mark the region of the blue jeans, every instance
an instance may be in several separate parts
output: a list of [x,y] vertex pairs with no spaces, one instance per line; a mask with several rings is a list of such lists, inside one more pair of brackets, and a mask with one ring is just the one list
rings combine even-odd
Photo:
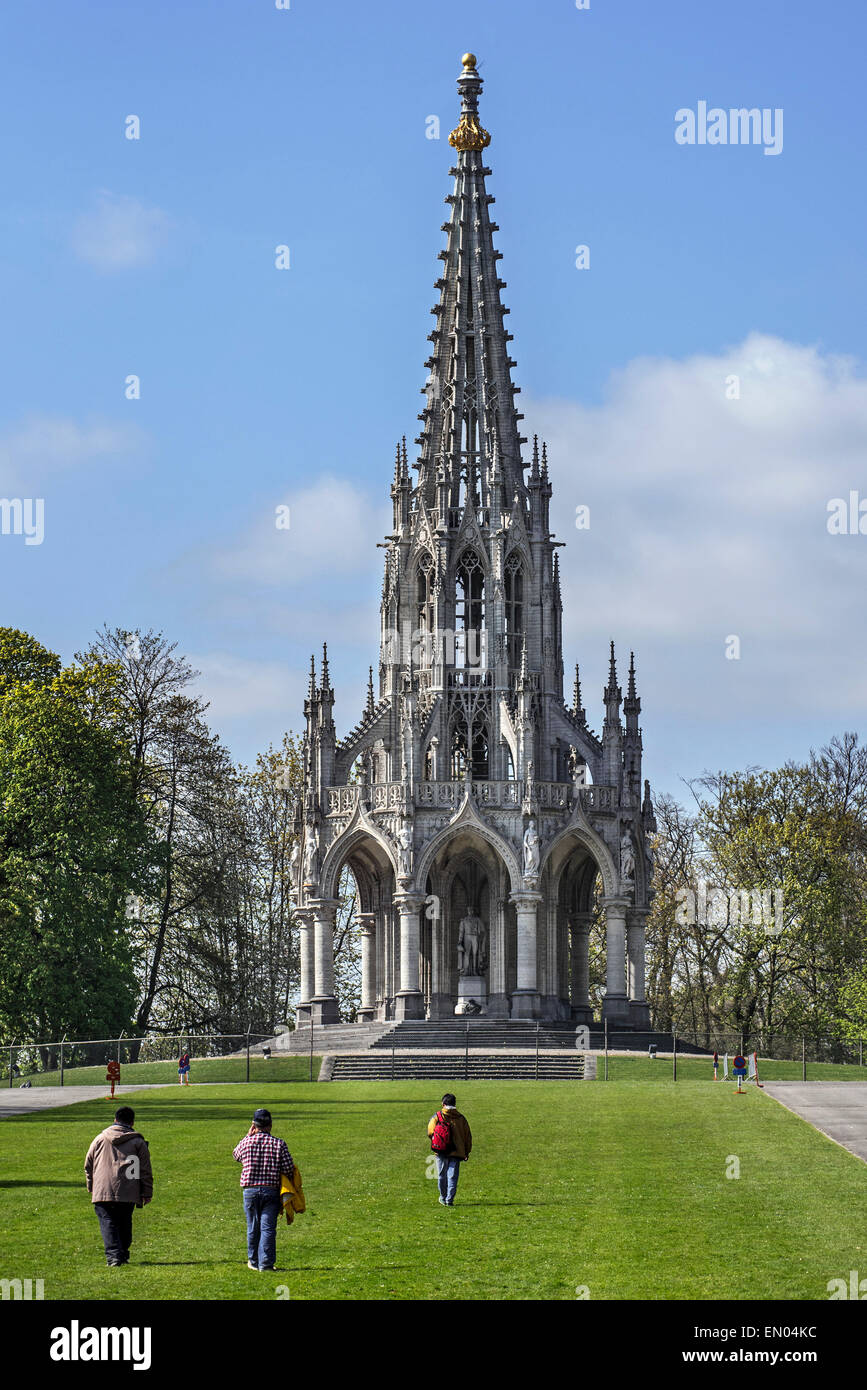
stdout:
[[280,1199],[278,1190],[269,1186],[253,1186],[242,1189],[244,1207],[247,1223],[248,1261],[258,1268],[273,1267],[276,1262],[276,1226],[280,1211]]
[[456,1157],[450,1157],[437,1154],[435,1156],[437,1161],[439,1194],[442,1200],[449,1204],[453,1203],[457,1187],[460,1168],[460,1160]]

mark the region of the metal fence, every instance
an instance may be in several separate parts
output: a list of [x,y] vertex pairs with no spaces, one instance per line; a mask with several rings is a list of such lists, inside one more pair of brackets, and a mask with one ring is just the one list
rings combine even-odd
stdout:
[[[770,1063],[773,1076],[767,1079],[828,1079],[827,1066],[851,1067],[854,1075],[864,1064],[864,1039],[848,1042],[835,1038],[802,1034],[717,1032],[705,1033],[680,1032],[645,1034],[646,1047],[640,1050],[636,1045],[637,1034],[629,1041],[630,1034],[604,1031],[602,1050],[603,1058],[601,1075],[609,1080],[609,1063],[625,1052],[641,1051],[671,1065],[673,1079],[678,1080],[678,1060],[701,1058],[707,1065],[710,1077],[715,1054],[718,1060],[718,1076],[724,1075],[727,1057],[729,1074],[733,1074],[733,1061],[737,1053],[749,1058],[756,1053],[759,1074],[764,1063]],[[598,1052],[597,1040],[592,1038],[591,1047]]]
[[243,1033],[207,1033],[150,1034],[136,1037],[122,1033],[120,1037],[100,1039],[14,1042],[4,1045],[3,1050],[8,1087],[22,1086],[39,1078],[51,1077],[53,1084],[66,1085],[66,1073],[73,1068],[104,1067],[113,1060],[122,1066],[136,1063],[177,1061],[182,1050],[190,1052],[193,1064],[208,1059],[230,1058],[245,1061],[244,1080],[250,1081],[251,1059],[270,1058],[273,1051],[269,1045],[275,1035],[249,1032]]
[[[608,1059],[630,1053],[669,1061],[676,1080],[678,1059],[702,1057],[709,1063],[714,1052],[723,1057],[756,1052],[761,1060],[787,1063],[786,1075],[821,1079],[816,1063],[864,1067],[864,1043],[806,1034],[612,1030],[603,1024],[577,1025],[524,1022],[520,1027],[505,1021],[481,1019],[420,1022],[406,1031],[407,1025],[366,1042],[361,1033],[356,1048],[346,1044],[347,1025],[339,1025],[343,1045],[335,1048],[329,1037],[333,1027],[309,1024],[285,1034],[273,1056],[305,1058],[310,1081],[314,1080],[314,1054],[371,1048],[372,1056],[391,1050],[393,1060],[408,1051],[463,1051],[467,1068],[470,1052],[533,1051],[537,1055],[563,1050],[600,1053],[606,1079],[609,1073]],[[251,1081],[251,1061],[271,1058],[274,1034],[250,1033],[160,1034],[84,1040],[22,1041],[2,1045],[8,1087],[34,1083],[66,1085],[66,1073],[72,1068],[105,1068],[111,1060],[123,1066],[135,1063],[176,1061],[182,1049],[191,1053],[193,1065],[207,1059],[235,1059],[244,1062],[239,1080]]]
[[717,1052],[721,1057],[738,1051],[744,1055],[754,1052],[769,1059],[801,1062],[846,1064],[864,1066],[864,1039],[849,1042],[836,1038],[806,1033],[787,1033],[720,1031],[697,1033],[685,1031],[677,1033],[679,1039],[710,1053]]

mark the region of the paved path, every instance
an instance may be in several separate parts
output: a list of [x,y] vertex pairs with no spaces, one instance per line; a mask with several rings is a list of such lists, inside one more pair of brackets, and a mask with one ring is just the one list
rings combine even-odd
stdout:
[[[107,1096],[110,1086],[106,1083],[99,1085],[44,1086],[21,1089],[8,1087],[0,1089],[0,1119],[41,1110],[66,1106],[79,1102],[92,1100]],[[151,1083],[135,1085],[122,1085],[115,1090],[116,1099],[137,1091],[177,1084],[173,1083]]]
[[867,1162],[867,1082],[823,1082],[765,1081],[764,1091],[854,1154]]

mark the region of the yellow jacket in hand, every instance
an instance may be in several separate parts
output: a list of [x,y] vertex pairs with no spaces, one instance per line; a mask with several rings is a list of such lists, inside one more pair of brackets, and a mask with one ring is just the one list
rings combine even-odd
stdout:
[[301,1175],[296,1163],[291,1179],[285,1174],[281,1174],[281,1185],[280,1192],[281,1208],[288,1224],[292,1223],[295,1215],[306,1212],[306,1202],[303,1191]]

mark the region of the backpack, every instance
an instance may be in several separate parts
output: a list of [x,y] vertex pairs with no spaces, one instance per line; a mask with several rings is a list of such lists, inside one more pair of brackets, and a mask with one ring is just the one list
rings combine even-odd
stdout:
[[435,1154],[445,1155],[451,1147],[451,1130],[450,1125],[441,1112],[437,1112],[435,1125],[431,1137],[431,1149]]

